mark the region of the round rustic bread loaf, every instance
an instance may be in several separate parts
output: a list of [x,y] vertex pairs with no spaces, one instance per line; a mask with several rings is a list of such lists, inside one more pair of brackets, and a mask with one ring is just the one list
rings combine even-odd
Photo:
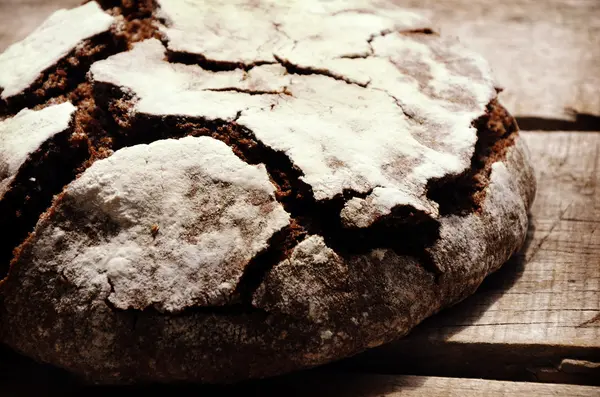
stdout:
[[422,16],[381,1],[180,0],[104,1],[54,13],[38,30],[0,55],[0,220],[4,236],[0,245],[0,336],[6,344],[31,357],[103,383],[173,381],[227,382],[269,376],[337,360],[401,337],[423,319],[471,294],[488,274],[499,268],[523,244],[536,183],[516,122],[500,104],[488,64],[453,38],[440,36]]

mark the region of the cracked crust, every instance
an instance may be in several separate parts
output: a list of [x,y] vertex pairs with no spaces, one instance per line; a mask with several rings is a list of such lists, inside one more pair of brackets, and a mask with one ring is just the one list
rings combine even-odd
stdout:
[[0,114],[19,107],[37,105],[53,95],[60,94],[67,90],[68,83],[66,77],[70,67],[72,75],[83,67],[87,68],[93,61],[104,58],[116,51],[117,43],[109,39],[111,29],[117,23],[116,19],[103,12],[96,2],[91,2],[71,10],[59,10],[50,17],[35,31],[22,41],[14,44],[0,55]]
[[[487,63],[452,39],[439,36],[420,15],[369,1],[244,1],[229,2],[176,0],[138,1],[102,0],[102,8],[120,22],[99,42],[123,38],[122,52],[92,65],[84,82],[80,70],[63,69],[69,86],[39,108],[70,100],[76,107],[63,141],[52,146],[59,156],[33,156],[21,178],[58,167],[57,158],[77,151],[58,174],[64,177],[37,192],[25,186],[23,196],[44,197],[28,216],[39,223],[28,238],[26,232],[34,222],[23,222],[8,277],[0,283],[0,337],[9,345],[33,358],[57,365],[100,383],[193,381],[226,382],[273,375],[329,362],[400,337],[429,315],[466,297],[521,246],[527,229],[527,213],[535,192],[535,180],[515,121],[498,102]],[[15,241],[2,244],[2,252],[14,249]],[[40,101],[25,97],[31,108]],[[44,214],[52,194],[59,194]],[[233,6],[238,17],[229,18]]]
[[[301,59],[328,59],[366,55],[370,53],[369,39],[381,32],[412,30],[428,27],[428,21],[422,16],[413,12],[392,7],[387,8],[373,1],[293,1],[283,2],[275,0],[257,1],[239,0],[229,1],[225,4],[215,0],[204,1],[158,0],[159,17],[167,23],[160,30],[168,43],[170,53],[199,55],[214,62],[229,65],[254,65],[275,62],[277,56],[291,58],[294,64],[301,63]],[[230,15],[236,15],[236,22],[230,19]],[[311,23],[307,28],[307,17]]]
[[79,286],[85,286],[90,279],[103,292],[110,291],[106,301],[115,308],[143,310],[152,307],[167,313],[179,312],[190,306],[220,306],[231,302],[238,282],[250,260],[267,247],[267,241],[277,232],[288,225],[289,216],[275,200],[273,187],[269,182],[264,166],[251,166],[238,159],[226,145],[207,137],[188,137],[180,140],[162,140],[149,145],[139,145],[121,150],[105,160],[96,162],[79,178],[67,187],[54,203],[52,212],[38,223],[35,234],[20,251],[19,262],[30,261],[51,271],[58,272]]
[[48,140],[70,128],[71,121],[76,108],[68,102],[60,105],[52,106],[39,111],[24,109],[14,117],[0,122],[0,200],[4,197],[20,170],[31,155],[36,151]]
[[[175,381],[229,382],[252,377],[264,377],[320,364],[356,353],[402,336],[426,317],[472,293],[487,274],[495,270],[515,252],[523,242],[527,225],[527,209],[534,193],[533,176],[522,141],[509,148],[505,160],[494,164],[487,195],[480,214],[442,217],[441,238],[429,251],[434,263],[443,273],[438,279],[413,257],[397,255],[391,250],[379,249],[367,254],[343,258],[325,246],[320,236],[310,236],[295,248],[290,256],[272,269],[254,295],[255,309],[249,311],[207,312],[191,310],[175,316],[166,316],[153,311],[138,312],[114,310],[105,301],[111,290],[90,278],[80,279],[84,284],[76,286],[54,269],[28,261],[18,262],[4,287],[4,329],[5,341],[37,359],[54,363],[98,382],[149,381]],[[25,337],[19,329],[30,329]]]
[[[241,70],[213,72],[191,65],[172,64],[164,59],[165,49],[156,41],[142,42],[131,51],[97,63],[90,70],[95,82],[114,86],[136,98],[129,113],[156,117],[177,116],[234,121],[252,131],[256,138],[273,150],[284,153],[302,173],[301,179],[309,186],[315,199],[319,201],[331,200],[347,191],[368,194],[363,198],[356,197],[346,205],[341,214],[346,227],[367,228],[398,206],[408,206],[437,218],[439,205],[426,196],[428,181],[451,175],[459,175],[469,168],[477,136],[473,121],[483,113],[496,94],[487,65],[451,40],[430,39],[422,36],[406,38],[399,32],[381,37],[384,42],[377,45],[378,55],[368,59],[312,60],[327,67],[328,73],[319,68],[301,69],[284,60],[281,64],[256,66],[248,71]],[[419,79],[400,67],[411,62],[405,59],[416,59],[435,67],[434,77]],[[353,79],[344,76],[359,76],[365,83],[349,84]],[[155,81],[170,82],[159,89]],[[337,67],[340,77],[330,78]],[[242,95],[249,92],[272,95]],[[378,139],[364,139],[370,133]]]
[[0,211],[1,227],[10,229],[10,233],[4,233],[0,246],[0,280],[6,275],[13,251],[33,228],[40,215],[51,203],[53,192],[60,189],[75,177],[74,167],[86,158],[87,152],[81,142],[68,142],[73,131],[76,108],[68,102],[47,107],[37,111],[25,109],[13,117],[0,122]]

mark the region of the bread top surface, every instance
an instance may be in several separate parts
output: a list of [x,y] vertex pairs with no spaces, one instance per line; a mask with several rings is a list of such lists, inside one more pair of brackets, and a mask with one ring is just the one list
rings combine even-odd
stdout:
[[[175,313],[188,307],[229,305],[239,302],[238,284],[255,258],[279,242],[277,234],[299,224],[302,231],[294,243],[323,248],[324,257],[334,257],[358,244],[361,250],[397,247],[412,233],[418,237],[408,243],[411,255],[434,243],[439,228],[440,203],[429,196],[431,183],[468,174],[473,170],[479,133],[476,120],[488,117],[497,93],[487,63],[451,38],[443,38],[428,27],[428,21],[409,10],[380,7],[378,3],[332,2],[231,2],[158,0],[155,23],[163,40],[149,39],[132,45],[130,50],[93,63],[86,78],[93,87],[110,90],[90,94],[110,116],[121,110],[125,124],[111,125],[107,140],[130,134],[135,136],[88,167],[54,202],[23,247],[38,261],[68,268],[67,278],[76,283],[95,279],[109,289],[108,301],[117,309],[154,309]],[[89,4],[84,10],[95,15],[93,26],[108,29],[115,19]],[[145,126],[164,130],[163,138],[179,138],[186,135],[210,135],[159,140],[146,146]],[[294,185],[284,204],[281,199],[286,182]],[[295,203],[296,186],[302,189],[302,203]],[[61,12],[56,15],[75,20],[78,15]],[[278,248],[283,258],[296,251]],[[198,23],[197,15],[205,16],[205,23]],[[20,114],[3,121],[12,123]]]
[[[160,31],[165,35],[166,47],[154,39],[137,44],[132,51],[116,55],[91,67],[93,81],[114,85],[137,98],[133,112],[157,117],[174,116],[233,121],[251,130],[259,141],[275,151],[284,153],[300,171],[302,181],[309,185],[316,200],[330,200],[349,191],[362,195],[349,201],[342,211],[342,218],[348,227],[368,227],[399,206],[410,206],[435,218],[440,214],[437,203],[427,197],[427,184],[432,180],[462,173],[470,167],[478,134],[473,121],[483,115],[489,102],[497,96],[487,63],[451,38],[443,38],[424,28],[424,20],[405,10],[382,10],[372,6],[358,9],[325,2],[240,2],[234,5],[209,2],[168,1],[161,4],[159,15],[167,21]],[[190,15],[211,15],[205,24],[193,24]],[[200,62],[201,66],[169,62],[182,57],[184,62]],[[186,40],[177,40],[184,33]]]

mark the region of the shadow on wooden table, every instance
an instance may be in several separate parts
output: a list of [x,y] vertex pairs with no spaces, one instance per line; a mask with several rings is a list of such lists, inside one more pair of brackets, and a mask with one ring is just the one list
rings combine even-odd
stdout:
[[109,395],[113,397],[146,394],[154,395],[201,396],[216,396],[241,395],[245,397],[258,396],[307,396],[372,397],[386,395],[407,388],[412,389],[419,388],[425,378],[366,376],[349,372],[341,372],[329,366],[264,380],[258,380],[223,386],[186,384],[170,385],[114,386],[87,386],[77,379],[64,371],[34,362],[28,358],[20,356],[4,347],[0,347],[0,396],[5,397],[58,397],[81,396],[92,397]]
[[571,109],[567,111],[573,116],[573,120],[556,119],[552,118],[530,117],[524,116],[516,117],[516,119],[520,129],[526,131],[558,131],[562,132],[567,131],[580,131],[595,132],[600,131],[600,117],[595,115],[577,112]]

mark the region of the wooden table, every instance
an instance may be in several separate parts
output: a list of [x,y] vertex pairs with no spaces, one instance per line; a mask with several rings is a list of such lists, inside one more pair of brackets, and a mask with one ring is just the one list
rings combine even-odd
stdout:
[[[530,150],[537,171],[539,188],[526,244],[522,251],[497,273],[489,277],[475,295],[462,303],[426,321],[406,338],[334,365],[294,375],[230,387],[200,387],[196,386],[137,388],[136,392],[155,391],[191,395],[236,392],[253,395],[305,394],[352,396],[498,396],[518,394],[529,396],[567,395],[572,396],[600,396],[600,321],[600,0],[506,0],[502,2],[479,0],[395,0],[409,8],[426,8],[444,34],[458,35],[468,45],[483,53],[494,67],[499,85],[505,88],[500,98],[517,117]],[[3,349],[0,353],[0,396],[19,396],[81,394],[103,395],[107,389],[83,388],[62,372],[38,365]],[[74,6],[80,0],[0,0],[0,51],[14,41],[22,38],[56,8]],[[109,392],[129,395],[133,390],[120,387]]]

